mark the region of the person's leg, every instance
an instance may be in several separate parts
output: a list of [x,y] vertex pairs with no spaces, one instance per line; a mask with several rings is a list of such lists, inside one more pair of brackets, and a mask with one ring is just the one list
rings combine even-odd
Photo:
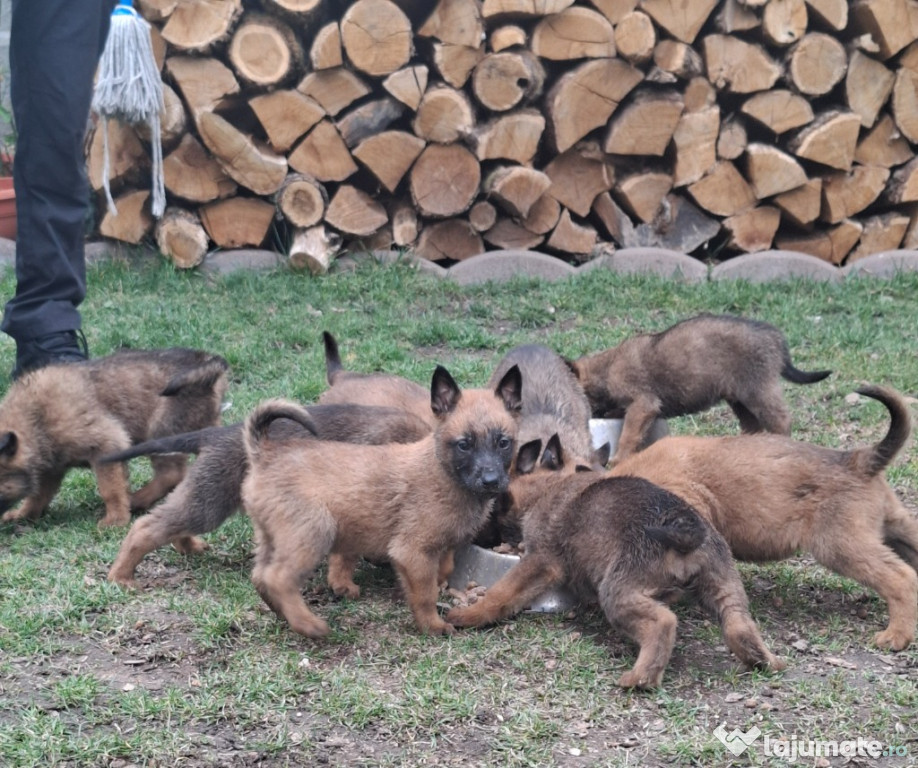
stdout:
[[114,0],[13,0],[10,48],[11,100],[17,134],[13,176],[17,199],[16,294],[6,305],[0,328],[18,343],[15,376],[49,362],[82,359],[86,356],[78,307],[86,295],[84,248],[85,225],[89,195],[83,148],[92,95],[94,73],[107,36]]

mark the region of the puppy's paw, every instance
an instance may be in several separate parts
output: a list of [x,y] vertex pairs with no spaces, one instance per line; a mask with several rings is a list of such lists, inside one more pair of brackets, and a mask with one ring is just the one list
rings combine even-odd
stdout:
[[779,672],[787,669],[787,663],[779,657],[769,654],[765,667],[772,672]]
[[112,583],[116,584],[126,589],[135,589],[137,585],[135,580],[132,574],[122,574],[112,570],[107,574],[107,580]]
[[358,585],[352,582],[344,582],[331,585],[333,592],[336,596],[343,597],[350,599],[356,599],[360,597],[361,591]]
[[130,523],[131,519],[129,514],[119,515],[111,515],[107,514],[99,521],[98,526],[99,530],[110,527],[120,527],[128,525]]
[[907,633],[889,628],[875,635],[874,641],[877,646],[895,651],[899,651],[904,649],[913,641],[913,636]]
[[299,634],[315,639],[320,639],[326,637],[330,632],[330,627],[325,621],[317,617],[313,617],[308,620],[290,622],[291,629]]
[[202,538],[195,536],[185,536],[173,540],[172,544],[175,550],[184,555],[189,555],[206,551],[210,548],[208,543]]
[[469,607],[454,607],[448,611],[445,617],[446,621],[456,627],[473,627],[481,625],[481,621],[474,610]]
[[30,513],[30,512],[24,505],[6,512],[0,517],[0,521],[5,522],[15,522],[32,519],[37,516]]
[[632,669],[622,675],[617,682],[619,686],[625,688],[635,688],[645,690],[657,688],[661,685],[663,675],[662,671],[653,674],[647,673],[642,673]]

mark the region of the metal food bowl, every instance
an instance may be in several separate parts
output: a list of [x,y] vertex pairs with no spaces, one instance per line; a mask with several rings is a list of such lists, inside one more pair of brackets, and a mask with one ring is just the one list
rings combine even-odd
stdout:
[[[449,587],[464,592],[470,582],[488,588],[492,586],[520,560],[520,556],[500,553],[471,544],[455,550],[455,567],[448,581]],[[528,610],[532,612],[564,612],[573,608],[576,602],[571,593],[563,588],[555,588],[546,592],[531,604]],[[614,454],[622,429],[622,419],[590,419],[589,424],[593,445],[596,449],[608,441]],[[648,442],[653,442],[669,433],[667,422],[661,418],[653,423]]]

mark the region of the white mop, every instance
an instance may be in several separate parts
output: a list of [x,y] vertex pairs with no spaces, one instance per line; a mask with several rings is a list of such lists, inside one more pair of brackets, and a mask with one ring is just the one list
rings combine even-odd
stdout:
[[130,0],[120,0],[112,15],[110,29],[100,61],[92,103],[92,108],[103,121],[104,153],[103,179],[109,210],[117,216],[117,210],[110,191],[109,172],[108,118],[116,118],[130,124],[147,123],[150,132],[152,149],[152,215],[157,218],[161,217],[165,207],[162,149],[159,118],[163,108],[163,88],[153,52],[149,24],[133,8]]

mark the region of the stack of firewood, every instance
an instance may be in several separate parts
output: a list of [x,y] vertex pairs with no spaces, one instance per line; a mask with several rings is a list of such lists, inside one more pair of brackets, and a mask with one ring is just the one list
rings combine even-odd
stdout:
[[[778,248],[807,252],[838,265],[883,250],[918,244],[912,203],[918,199],[918,2],[906,0],[347,0],[137,0],[138,9],[151,22],[166,89],[163,128],[168,210],[158,223],[149,216],[149,145],[132,126],[109,125],[110,175],[120,213],[100,215],[99,234],[133,243],[150,236],[178,266],[195,266],[210,249],[265,245],[286,250],[293,265],[322,271],[341,249],[405,247],[431,260],[458,260],[495,248],[539,249],[578,262],[612,247],[659,246],[707,258]],[[87,143],[92,187],[102,188],[103,142],[100,130]]]

